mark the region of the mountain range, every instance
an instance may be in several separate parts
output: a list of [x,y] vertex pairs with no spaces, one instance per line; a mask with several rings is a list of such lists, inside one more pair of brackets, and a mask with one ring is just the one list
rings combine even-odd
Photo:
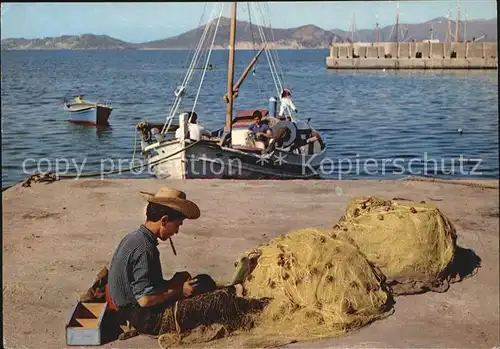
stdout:
[[[399,24],[399,30],[398,32],[399,40],[413,40],[417,41],[431,38],[431,34],[433,32],[432,38],[442,41],[446,41],[448,30],[448,19],[444,17],[438,17],[423,23],[413,24]],[[459,21],[459,39],[464,40],[464,30],[469,41],[474,38],[478,38],[484,34],[486,35],[481,41],[493,42],[497,42],[497,18],[486,20],[468,20],[465,27],[465,21]],[[352,33],[337,29],[334,29],[330,31],[341,38],[348,38],[350,42],[354,35],[354,41],[369,42],[376,42],[376,29],[366,29],[358,30],[353,36]],[[396,29],[394,25],[384,27],[379,29],[379,41],[396,41]],[[455,33],[455,21],[450,21],[450,28],[454,39]]]
[[[74,50],[117,50],[130,49],[143,50],[154,49],[158,50],[191,49],[195,48],[203,32],[204,25],[171,38],[140,43],[131,43],[105,35],[86,34],[32,39],[18,38],[1,39],[1,50],[55,50],[59,49]],[[281,29],[262,27],[266,40],[273,42],[275,48],[282,49],[321,49],[328,48],[332,42],[345,41],[352,41],[372,42],[376,41],[377,29],[364,29],[351,33],[339,29],[325,30],[312,24],[293,28]],[[432,38],[444,41],[448,30],[448,18],[440,17],[423,23],[415,24],[399,24],[398,40],[422,40],[431,38],[431,28],[434,33]],[[245,21],[236,21],[236,48],[247,49],[263,47],[258,26]],[[482,36],[482,41],[497,41],[497,18],[486,20],[469,20],[466,27],[468,40]],[[230,18],[222,17],[214,44],[214,49],[224,49],[228,47],[229,37]],[[379,41],[396,41],[395,30],[394,26],[387,26],[379,29]],[[464,22],[460,21],[459,26],[461,33],[459,37],[463,38]],[[455,22],[451,20],[451,33],[455,35]]]

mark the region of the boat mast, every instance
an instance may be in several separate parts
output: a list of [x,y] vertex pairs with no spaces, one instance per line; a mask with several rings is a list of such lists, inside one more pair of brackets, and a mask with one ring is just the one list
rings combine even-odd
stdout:
[[396,25],[395,31],[396,29],[396,42],[399,42],[399,0],[397,3],[397,13],[396,22],[395,27]]
[[228,132],[232,132],[232,120],[233,98],[233,89],[234,67],[235,45],[236,17],[237,9],[236,0],[232,4],[231,16],[230,33],[229,51],[228,68],[227,93],[226,119],[224,131]]

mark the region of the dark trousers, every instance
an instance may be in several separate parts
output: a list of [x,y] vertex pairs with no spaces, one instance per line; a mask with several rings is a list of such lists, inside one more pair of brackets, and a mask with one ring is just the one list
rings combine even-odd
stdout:
[[162,304],[149,307],[142,307],[138,305],[132,305],[120,308],[114,314],[119,321],[123,323],[128,320],[133,327],[138,331],[143,334],[157,335],[160,329],[163,315],[169,305],[165,304]]

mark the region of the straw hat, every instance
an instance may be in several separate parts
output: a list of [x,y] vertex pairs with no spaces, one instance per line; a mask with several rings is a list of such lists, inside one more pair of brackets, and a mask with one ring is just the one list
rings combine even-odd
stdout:
[[182,213],[186,218],[191,219],[196,219],[200,217],[200,210],[198,206],[193,202],[186,199],[186,195],[184,192],[174,189],[166,187],[163,187],[156,192],[156,194],[145,192],[140,192],[147,202],[158,204],[169,207]]

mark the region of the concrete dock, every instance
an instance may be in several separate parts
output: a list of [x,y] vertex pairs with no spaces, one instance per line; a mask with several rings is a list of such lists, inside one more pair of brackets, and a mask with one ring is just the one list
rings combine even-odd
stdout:
[[403,42],[399,43],[391,42],[365,43],[336,43],[331,46],[329,55],[326,59],[327,69],[451,69],[498,69],[497,43],[483,42],[444,43],[427,41],[428,42]]
[[[3,294],[4,348],[65,348],[64,325],[76,300],[91,284],[98,271],[111,260],[112,253],[123,236],[143,223],[145,202],[138,191],[155,191],[163,185],[181,189],[200,206],[201,218],[194,221],[187,220],[173,239],[177,252],[175,257],[168,243],[160,243],[159,248],[165,278],[170,278],[175,271],[187,270],[193,274],[208,273],[218,281],[230,279],[234,271],[234,262],[242,253],[283,233],[305,227],[331,227],[341,216],[353,196],[369,195],[435,202],[456,227],[460,247],[473,249],[482,260],[482,266],[477,274],[451,286],[445,293],[428,293],[397,298],[394,314],[345,337],[292,344],[287,348],[400,347],[450,347],[491,348],[500,344],[498,302],[499,296],[498,181],[477,181],[477,187],[441,182],[436,183],[399,180],[364,180],[266,181],[121,179],[117,180],[63,180],[49,184],[37,183],[29,187],[15,186],[3,192]],[[147,336],[139,336],[128,340],[106,343],[102,348],[159,348],[157,341]],[[217,347],[243,347],[220,340]]]

